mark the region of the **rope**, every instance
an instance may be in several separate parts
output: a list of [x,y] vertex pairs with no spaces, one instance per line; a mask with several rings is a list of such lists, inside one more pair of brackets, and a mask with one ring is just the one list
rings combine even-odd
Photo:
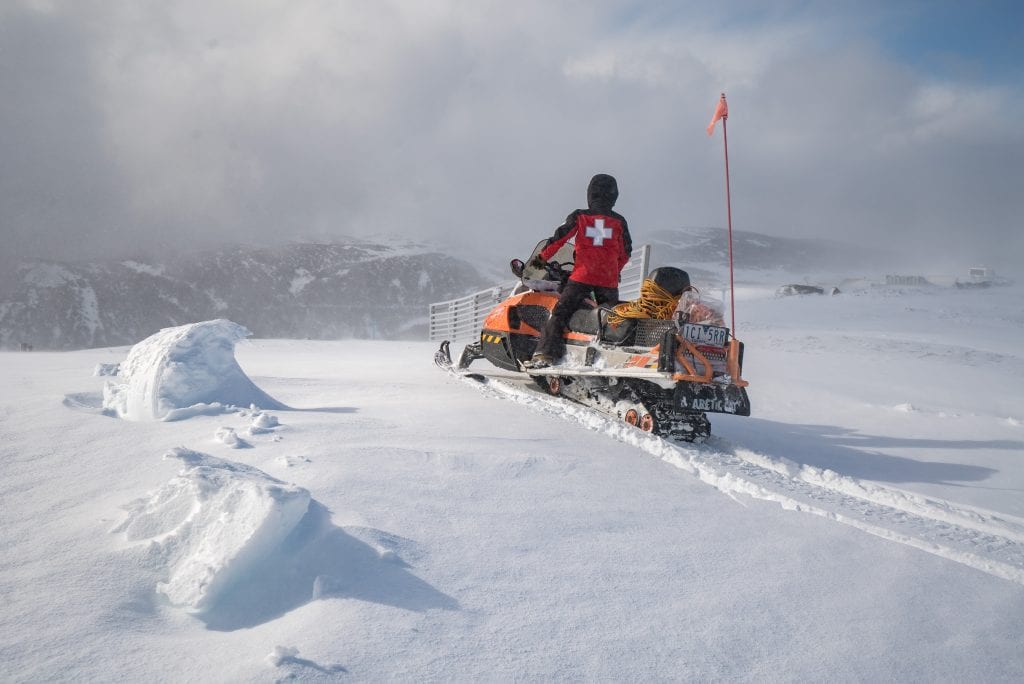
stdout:
[[608,319],[609,323],[614,326],[618,326],[627,319],[645,318],[666,320],[671,319],[681,297],[673,295],[650,279],[645,279],[641,286],[639,299],[626,302],[616,305]]

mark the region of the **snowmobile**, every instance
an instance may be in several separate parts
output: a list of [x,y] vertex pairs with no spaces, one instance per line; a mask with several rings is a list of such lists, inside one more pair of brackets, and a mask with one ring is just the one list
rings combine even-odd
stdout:
[[[557,364],[535,370],[526,364],[533,355],[542,329],[572,271],[572,244],[567,244],[546,263],[535,259],[549,240],[540,241],[527,263],[514,258],[509,265],[519,281],[509,297],[497,305],[483,321],[479,340],[467,345],[453,368],[449,340],[443,341],[434,358],[439,366],[484,380],[488,373],[468,373],[471,362],[484,358],[497,368],[531,377],[543,391],[589,406],[652,434],[699,443],[711,435],[707,412],[750,416],[747,382],[741,378],[744,347],[722,323],[721,308],[703,298],[690,284],[688,273],[675,267],[663,267],[653,270],[644,281],[640,299],[613,307],[598,306],[592,300],[573,314],[563,335],[566,354]],[[665,311],[664,300],[677,308]],[[656,308],[657,318],[647,315]]]

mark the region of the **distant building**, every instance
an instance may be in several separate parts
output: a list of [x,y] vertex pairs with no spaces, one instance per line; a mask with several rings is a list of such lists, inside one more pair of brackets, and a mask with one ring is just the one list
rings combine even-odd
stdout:
[[929,286],[933,283],[923,276],[915,275],[886,275],[886,286],[916,287],[921,286]]

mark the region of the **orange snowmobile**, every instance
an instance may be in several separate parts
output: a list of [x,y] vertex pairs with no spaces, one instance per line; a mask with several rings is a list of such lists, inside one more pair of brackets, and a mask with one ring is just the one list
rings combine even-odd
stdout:
[[557,364],[541,369],[528,369],[524,364],[532,357],[541,332],[572,269],[572,245],[566,245],[542,269],[533,265],[533,259],[548,242],[539,243],[529,261],[513,260],[510,265],[519,282],[513,293],[490,312],[483,322],[479,340],[466,346],[454,368],[447,339],[434,357],[438,366],[483,380],[488,374],[466,371],[472,362],[483,357],[499,369],[527,374],[543,389],[619,418],[644,431],[688,441],[703,441],[711,434],[707,412],[750,416],[747,382],[741,378],[744,344],[730,335],[714,302],[702,301],[683,270],[667,266],[653,270],[644,281],[639,299],[612,307],[599,307],[593,302],[573,314],[564,335],[566,354]]

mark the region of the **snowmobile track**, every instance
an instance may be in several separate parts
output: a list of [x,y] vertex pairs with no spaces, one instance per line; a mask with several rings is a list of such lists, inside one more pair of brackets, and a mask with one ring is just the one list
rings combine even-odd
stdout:
[[1024,586],[1024,520],[897,490],[816,468],[775,460],[713,436],[703,446],[654,436],[583,406],[536,391],[528,380],[513,374],[467,374],[448,368],[452,375],[492,396],[505,398],[546,414],[574,421],[589,429],[598,430],[630,446],[634,446],[692,474],[730,496],[744,494],[756,499],[774,502],[788,510],[814,514],[905,545],[910,546]]

